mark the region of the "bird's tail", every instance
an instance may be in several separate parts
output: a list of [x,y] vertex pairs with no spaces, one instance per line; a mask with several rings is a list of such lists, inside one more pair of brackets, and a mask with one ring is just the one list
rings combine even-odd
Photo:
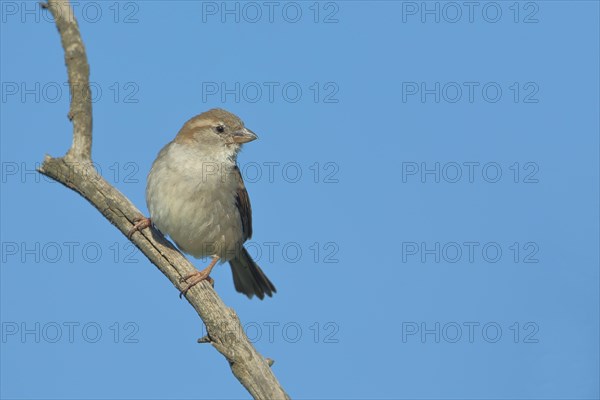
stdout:
[[255,263],[244,247],[237,257],[229,261],[231,266],[234,284],[236,291],[242,293],[251,298],[255,295],[262,300],[265,294],[270,297],[276,292],[276,289],[270,280],[266,276],[259,266]]

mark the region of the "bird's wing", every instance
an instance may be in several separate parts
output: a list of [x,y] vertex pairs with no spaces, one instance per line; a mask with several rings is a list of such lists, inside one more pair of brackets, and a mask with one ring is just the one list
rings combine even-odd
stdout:
[[236,204],[241,220],[242,224],[243,238],[244,241],[251,238],[252,234],[252,214],[250,200],[244,184],[242,176],[238,167],[235,165],[235,173],[237,177],[238,181],[238,187],[236,193]]

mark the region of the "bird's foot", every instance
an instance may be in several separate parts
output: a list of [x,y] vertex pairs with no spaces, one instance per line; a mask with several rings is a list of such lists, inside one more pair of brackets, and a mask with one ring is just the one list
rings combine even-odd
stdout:
[[220,257],[215,256],[207,267],[201,271],[196,271],[180,278],[180,282],[186,282],[187,286],[180,292],[180,299],[194,286],[200,282],[204,280],[208,280],[210,284],[214,287],[214,280],[209,276],[212,270],[218,261]]
[[209,276],[210,270],[205,269],[201,271],[196,271],[185,276],[180,278],[180,282],[184,282],[188,284],[180,293],[179,297],[182,298],[190,289],[201,281],[206,280],[214,287],[214,279]]
[[127,236],[130,240],[136,231],[140,231],[147,228],[152,225],[151,224],[151,220],[150,218],[140,217],[142,218],[137,218],[133,220],[134,224],[132,228],[128,231]]

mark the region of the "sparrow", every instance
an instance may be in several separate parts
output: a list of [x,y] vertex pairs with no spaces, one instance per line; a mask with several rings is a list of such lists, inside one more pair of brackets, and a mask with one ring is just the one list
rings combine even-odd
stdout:
[[211,109],[188,120],[172,141],[162,148],[152,166],[147,179],[146,200],[150,217],[139,220],[130,231],[130,235],[153,224],[160,232],[169,236],[182,251],[196,258],[212,257],[211,261],[205,269],[198,271],[181,278],[187,285],[180,295],[185,295],[190,288],[203,280],[213,282],[209,275],[217,263],[230,262],[235,290],[251,298],[255,295],[261,299],[276,292],[276,288],[250,256],[243,243],[252,237],[252,214],[249,196],[237,164],[237,156],[243,144],[257,139],[257,135],[247,128],[239,117],[223,109]]

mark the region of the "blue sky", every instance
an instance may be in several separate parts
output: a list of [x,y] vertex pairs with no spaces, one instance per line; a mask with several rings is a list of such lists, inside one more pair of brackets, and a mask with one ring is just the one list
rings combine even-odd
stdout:
[[[272,299],[251,301],[235,292],[228,265],[214,269],[217,292],[234,308],[260,353],[276,360],[273,371],[293,398],[436,398],[599,398],[599,7],[596,1],[482,2],[318,2],[101,2],[81,1],[75,8],[88,54],[94,98],[94,160],[102,175],[145,212],[145,179],[154,157],[189,117],[218,106],[238,114],[261,139],[247,145],[238,159],[252,200],[254,235],[247,247],[279,290]],[[249,398],[217,351],[195,341],[204,334],[200,320],[171,284],[80,196],[32,172],[44,155],[63,156],[71,141],[65,68],[58,34],[50,18],[32,2],[1,1],[1,252],[0,289],[2,330],[0,396],[9,399]]]

